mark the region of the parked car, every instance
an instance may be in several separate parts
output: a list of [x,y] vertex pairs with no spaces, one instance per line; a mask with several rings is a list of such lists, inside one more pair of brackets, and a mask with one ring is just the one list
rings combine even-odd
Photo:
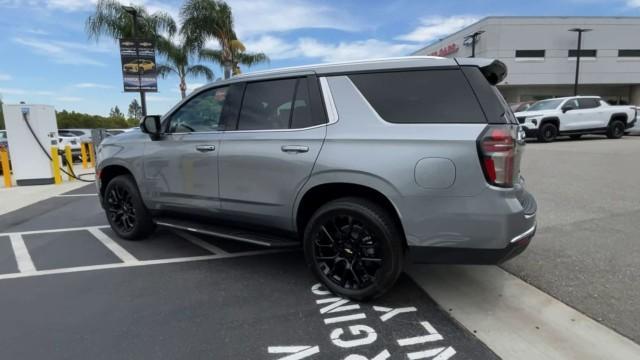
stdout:
[[65,136],[75,136],[79,138],[81,142],[91,142],[92,140],[92,136],[91,129],[83,129],[76,128],[72,129],[59,129],[57,133],[62,134]]
[[155,64],[152,60],[138,59],[140,60],[135,60],[128,63],[123,66],[124,73],[145,73],[155,71]]
[[638,111],[640,107],[634,106],[634,108],[636,111],[636,120],[633,126],[628,128],[626,132],[624,133],[627,135],[640,135],[640,115]]
[[513,113],[525,111],[536,101],[525,101],[523,102],[517,102],[519,103],[510,104],[510,107]]
[[67,145],[71,146],[72,158],[75,159],[81,159],[81,142],[79,137],[73,136],[68,136],[68,134],[62,133],[59,132],[58,137],[58,149],[61,151],[65,151]]
[[627,129],[633,127],[636,121],[636,109],[630,106],[612,106],[596,96],[574,96],[539,101],[532,105],[527,111],[514,113],[518,120],[529,137],[537,137],[538,141],[547,142],[554,141],[559,135],[567,135],[576,140],[585,134],[602,134],[615,139],[621,138]]
[[389,290],[401,273],[405,262],[495,264],[516,256],[526,248],[536,231],[536,201],[525,189],[519,168],[525,144],[524,135],[504,100],[494,86],[506,76],[506,66],[500,61],[474,58],[452,59],[428,57],[402,58],[319,65],[241,75],[200,88],[163,116],[146,116],[139,132],[131,132],[104,139],[97,152],[97,188],[111,228],[122,238],[134,240],[150,237],[157,225],[267,246],[302,246],[311,271],[334,293],[357,300],[371,299]]

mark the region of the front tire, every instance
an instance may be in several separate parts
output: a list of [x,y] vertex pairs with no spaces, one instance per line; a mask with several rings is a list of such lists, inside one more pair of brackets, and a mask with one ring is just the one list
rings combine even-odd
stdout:
[[558,134],[558,130],[557,126],[553,123],[549,122],[546,122],[541,125],[538,131],[538,140],[541,142],[553,142],[556,138]]
[[150,213],[143,202],[136,184],[132,176],[128,175],[120,175],[110,180],[105,189],[104,200],[107,218],[110,225],[113,230],[119,237],[130,240],[137,240],[146,238],[154,231],[155,226]]
[[365,301],[382,295],[392,287],[403,270],[404,250],[402,234],[397,223],[387,211],[375,203],[365,199],[352,197],[338,199],[327,203],[316,211],[306,226],[304,236],[304,250],[307,263],[312,271],[328,289],[337,294],[358,301]]
[[611,139],[617,139],[621,138],[624,134],[625,129],[625,125],[623,121],[619,120],[613,120],[609,125],[607,131],[607,137]]

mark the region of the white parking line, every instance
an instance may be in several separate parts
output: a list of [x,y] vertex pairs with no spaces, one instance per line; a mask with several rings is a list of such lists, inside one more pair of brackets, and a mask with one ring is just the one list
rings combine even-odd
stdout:
[[543,359],[640,359],[640,345],[610,329],[496,266],[440,266],[413,265],[409,272],[412,278],[442,307],[449,310],[452,316],[475,335],[500,357],[504,359],[534,360]]
[[140,261],[122,247],[98,228],[94,228],[87,229],[91,234],[101,242],[106,247],[110,250],[117,256],[125,263],[139,262]]
[[295,249],[271,249],[265,250],[243,252],[239,253],[211,255],[191,257],[186,257],[167,259],[145,260],[134,262],[119,263],[96,265],[46,270],[27,272],[4,274],[0,274],[0,280],[20,278],[60,274],[119,268],[138,267],[142,266],[189,262],[224,259],[263,255],[291,251]]
[[184,239],[185,239],[198,246],[201,247],[214,254],[227,254],[229,253],[220,248],[214,245],[202,240],[196,236],[193,235],[185,231],[179,230],[174,229],[173,232]]
[[0,233],[0,236],[10,236],[15,234],[20,235],[30,235],[34,234],[53,233],[61,232],[76,231],[88,230],[90,228],[95,228],[100,229],[109,227],[109,225],[99,225],[95,226],[80,227],[66,228],[62,228],[50,229],[40,230],[28,231],[16,232]]
[[25,244],[24,240],[20,234],[9,234],[10,240],[14,253],[18,267],[19,271],[24,274],[34,273],[36,269]]
[[97,194],[93,193],[91,194],[65,194],[55,195],[55,197],[88,197],[86,196],[94,197],[98,196]]

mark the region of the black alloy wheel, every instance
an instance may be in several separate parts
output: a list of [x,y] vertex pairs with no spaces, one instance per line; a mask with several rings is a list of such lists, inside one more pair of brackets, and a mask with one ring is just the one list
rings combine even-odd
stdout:
[[615,120],[610,123],[609,128],[607,132],[607,136],[610,138],[614,139],[618,139],[624,136],[625,126],[624,122],[623,122],[619,120]]
[[148,237],[155,229],[155,225],[149,211],[144,204],[134,179],[129,175],[120,175],[110,180],[105,186],[103,203],[109,224],[115,233],[119,236],[125,239],[132,240],[142,239]]
[[402,272],[404,257],[404,239],[398,223],[389,212],[377,204],[366,199],[349,197],[330,201],[317,210],[307,224],[304,235],[304,250],[307,263],[312,271],[330,291],[341,296],[360,301],[368,300],[380,296],[390,289]]
[[126,188],[119,184],[111,187],[106,195],[107,209],[108,216],[111,224],[114,224],[121,231],[126,233],[130,232],[135,228],[136,222],[136,213],[134,205],[133,206],[132,196]]
[[355,219],[352,215],[337,214],[325,221],[314,235],[314,258],[318,267],[326,277],[337,285],[346,289],[359,290],[369,287],[375,280],[378,272],[381,268],[383,263],[382,252],[373,231],[362,222]]
[[538,140],[542,142],[551,142],[555,140],[558,134],[558,129],[555,124],[547,122],[547,123],[542,124],[542,125],[539,130],[538,136]]

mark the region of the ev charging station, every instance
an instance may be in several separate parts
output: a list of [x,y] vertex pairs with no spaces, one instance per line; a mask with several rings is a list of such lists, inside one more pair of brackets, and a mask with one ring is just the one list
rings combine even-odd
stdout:
[[50,159],[47,154],[52,145],[57,147],[58,137],[58,131],[54,106],[44,105],[10,104],[3,104],[3,110],[8,141],[10,156],[14,177],[18,186],[54,184],[54,176]]

